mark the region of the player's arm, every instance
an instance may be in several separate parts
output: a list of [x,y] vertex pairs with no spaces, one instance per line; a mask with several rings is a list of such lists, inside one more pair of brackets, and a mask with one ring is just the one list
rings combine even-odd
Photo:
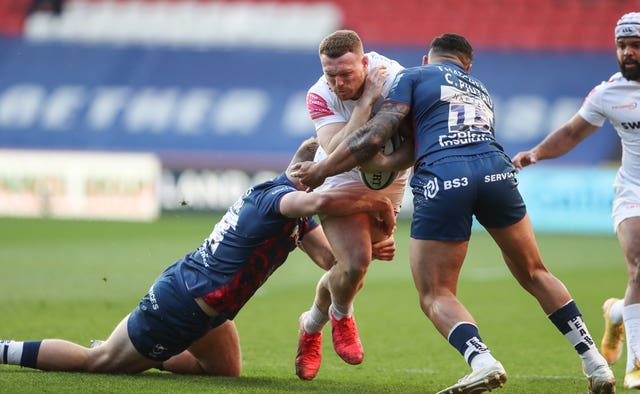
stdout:
[[407,117],[401,124],[398,132],[402,137],[399,147],[394,150],[392,154],[388,155],[378,152],[376,155],[359,166],[360,170],[365,172],[384,171],[400,171],[411,167],[414,163],[415,147],[414,140],[413,127],[410,123]]
[[291,217],[300,217],[311,216],[317,214],[324,214],[334,216],[341,216],[350,215],[359,212],[376,212],[381,219],[383,232],[387,235],[391,235],[395,228],[395,216],[391,202],[388,198],[378,194],[372,193],[363,193],[346,190],[332,189],[326,191],[314,193],[308,193],[300,191],[288,193],[281,198],[280,203],[280,211],[284,216]]
[[395,241],[393,235],[392,235],[387,238],[381,241],[377,242],[372,245],[372,259],[387,261],[391,261],[395,257],[396,247]]
[[600,128],[591,124],[578,114],[576,114],[568,122],[548,135],[543,141],[529,151],[520,152],[513,157],[512,161],[517,168],[520,169],[541,160],[557,158],[569,152],[582,141],[590,135]]
[[[298,247],[305,252],[314,262],[317,265],[324,270],[329,270],[337,261],[334,255],[331,247],[323,231],[322,226],[318,225],[304,236]],[[396,250],[395,242],[393,236],[387,238],[372,245],[372,258],[377,260],[390,261],[394,258]]]
[[334,255],[331,247],[323,231],[322,226],[318,225],[309,232],[305,234],[298,247],[305,252],[319,267],[325,270],[329,270],[336,263],[336,259]]
[[325,178],[334,175],[347,171],[365,162],[377,154],[386,141],[393,135],[400,123],[409,113],[410,108],[407,104],[391,103],[385,103],[377,114],[364,125],[354,132],[335,149],[326,159],[316,163],[308,162],[298,163],[294,166],[292,175],[300,179],[302,183],[312,189],[322,184]]

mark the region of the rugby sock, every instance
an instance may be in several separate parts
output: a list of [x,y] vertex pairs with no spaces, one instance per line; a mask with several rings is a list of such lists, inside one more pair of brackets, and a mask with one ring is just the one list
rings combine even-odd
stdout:
[[489,349],[482,341],[477,326],[468,322],[458,322],[451,330],[448,336],[449,343],[458,350],[468,364],[475,370],[482,368],[482,367],[496,362],[495,358],[491,355]]
[[310,333],[316,333],[321,331],[326,323],[328,322],[329,318],[328,314],[322,312],[314,302],[311,308],[305,315],[303,323],[303,327],[305,332]]
[[636,367],[636,362],[640,365],[640,348],[638,348],[637,341],[640,340],[640,304],[632,304],[624,307],[623,312],[623,318],[624,322],[627,348],[627,356],[626,373],[630,372]]
[[573,346],[582,359],[586,374],[590,374],[597,368],[603,365],[607,365],[606,361],[598,351],[591,336],[590,335],[585,323],[583,322],[581,313],[573,300],[569,302],[549,315],[548,317],[558,329]]
[[23,367],[36,368],[37,358],[40,346],[42,341],[30,341],[20,342],[9,340],[0,340],[0,364],[19,365]]
[[609,317],[612,323],[617,324],[618,324],[623,321],[624,299],[620,299],[613,304],[609,311]]
[[352,316],[353,314],[354,309],[352,304],[347,305],[343,305],[335,303],[332,303],[330,307],[331,311],[333,315],[337,320],[341,320],[343,318]]

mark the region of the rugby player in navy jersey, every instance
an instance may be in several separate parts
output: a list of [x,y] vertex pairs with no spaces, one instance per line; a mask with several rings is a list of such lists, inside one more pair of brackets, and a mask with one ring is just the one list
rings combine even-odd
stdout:
[[435,38],[421,66],[406,69],[398,74],[384,105],[369,122],[357,130],[323,161],[299,163],[292,174],[313,190],[327,177],[372,160],[381,171],[395,169],[379,151],[379,146],[392,136],[400,122],[410,113],[415,126],[414,174],[411,180],[414,205],[410,245],[410,264],[422,309],[437,329],[463,356],[472,369],[470,373],[439,393],[479,393],[503,386],[507,378],[506,371],[481,338],[477,324],[470,313],[456,296],[459,274],[466,255],[474,216],[486,229],[500,248],[507,266],[523,288],[534,296],[550,320],[569,341],[581,358],[590,393],[615,393],[615,379],[606,361],[595,346],[578,308],[563,283],[549,272],[542,261],[525,205],[517,187],[516,170],[494,136],[494,116],[492,99],[482,82],[469,74],[474,50],[464,37],[454,34],[445,34]]
[[[297,246],[304,250],[317,265],[324,269],[330,269],[336,260],[322,229],[311,216],[316,214],[347,215],[357,212],[370,212],[377,217],[380,231],[389,237],[395,229],[395,218],[392,204],[387,197],[339,190],[308,194],[298,180],[290,176],[291,165],[302,160],[312,160],[318,145],[314,139],[309,139],[300,146],[287,170],[278,177],[255,186],[245,192],[214,227],[211,233],[198,248],[170,266],[159,276],[135,309],[118,324],[108,339],[98,346],[88,348],[62,339],[49,339],[34,341],[0,341],[0,363],[53,371],[78,371],[102,373],[138,373],[154,367],[178,373],[238,376],[241,371],[240,345],[233,319],[242,307]],[[376,258],[391,260],[385,240],[373,246],[373,253]]]

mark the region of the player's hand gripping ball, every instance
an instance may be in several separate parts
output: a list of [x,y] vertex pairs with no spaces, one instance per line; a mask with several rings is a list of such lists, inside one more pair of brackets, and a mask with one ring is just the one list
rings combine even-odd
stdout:
[[[360,171],[360,177],[363,183],[369,188],[373,190],[380,190],[385,188],[393,182],[398,175],[398,171],[384,171],[366,172]],[[389,155],[397,149],[400,144],[400,137],[395,133],[394,136],[388,140],[382,150],[384,155]]]

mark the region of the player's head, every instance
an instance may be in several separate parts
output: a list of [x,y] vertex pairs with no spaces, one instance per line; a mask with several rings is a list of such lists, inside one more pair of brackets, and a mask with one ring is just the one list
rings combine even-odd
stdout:
[[622,74],[626,79],[631,80],[640,81],[640,12],[632,12],[623,15],[616,24],[615,31],[615,37],[617,49],[617,60]]
[[319,46],[319,53],[322,69],[329,86],[339,99],[344,100],[351,100],[359,98],[364,88],[364,83],[367,75],[368,63],[368,59],[364,54],[363,44],[360,38],[356,32],[351,30],[338,30],[325,37],[321,42]]
[[438,63],[444,61],[454,61],[460,63],[468,72],[471,67],[473,56],[473,49],[469,42],[462,36],[451,33],[447,33],[433,39],[431,43],[428,55],[428,63]]
[[292,159],[288,167],[287,166],[286,174],[289,180],[300,190],[304,190],[307,188],[301,184],[298,178],[291,176],[292,169],[293,165],[300,162],[309,161],[313,161],[316,152],[319,146],[318,141],[314,138],[310,138],[302,142],[302,143],[297,150]]

